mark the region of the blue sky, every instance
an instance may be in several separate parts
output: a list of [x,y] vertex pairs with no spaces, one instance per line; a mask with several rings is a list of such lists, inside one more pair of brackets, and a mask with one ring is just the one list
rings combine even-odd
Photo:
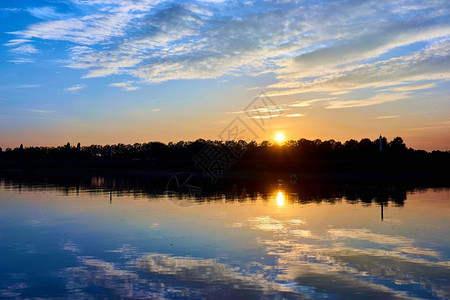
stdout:
[[256,128],[259,139],[271,139],[275,132],[282,131],[289,138],[334,139],[343,141],[350,138],[377,137],[380,133],[389,138],[401,135],[410,147],[445,150],[450,143],[450,6],[447,1],[181,1],[49,0],[45,1],[2,1],[0,9],[0,79],[0,147],[14,147],[21,143],[25,145],[59,145],[67,142],[84,144],[129,143],[157,140],[165,142],[201,138],[217,139],[220,133],[236,116],[245,117],[243,109],[262,91],[277,104],[277,110],[263,128]]

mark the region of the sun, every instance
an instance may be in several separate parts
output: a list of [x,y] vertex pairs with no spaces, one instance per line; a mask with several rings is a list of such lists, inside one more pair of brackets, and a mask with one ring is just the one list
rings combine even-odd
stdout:
[[285,140],[285,135],[281,132],[277,132],[279,133],[276,133],[275,137],[275,141],[280,144],[282,144]]

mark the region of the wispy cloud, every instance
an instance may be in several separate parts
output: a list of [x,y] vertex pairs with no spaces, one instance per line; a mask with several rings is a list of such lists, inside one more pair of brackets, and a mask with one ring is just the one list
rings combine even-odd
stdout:
[[286,106],[288,105],[283,104],[285,105],[268,105],[255,108],[247,110],[233,111],[227,112],[227,114],[242,114],[246,113],[252,115],[258,115],[267,116],[269,119],[271,115],[276,114],[280,114],[284,112],[284,111],[288,111],[292,109]]
[[9,50],[12,52],[16,54],[23,54],[21,55],[28,54],[32,54],[39,53],[40,51],[36,49],[33,45],[29,44],[24,44],[12,49]]
[[384,116],[380,116],[376,118],[378,119],[390,119],[397,118],[400,116],[396,115],[388,115]]
[[151,111],[153,112],[157,112],[163,110],[160,108],[156,108]]
[[34,63],[35,61],[34,59],[23,57],[19,58],[16,58],[8,60],[8,62],[19,64],[28,63]]
[[33,7],[27,8],[27,12],[31,14],[33,16],[37,18],[44,19],[61,19],[67,17],[67,14],[60,13],[56,11],[57,10],[53,7],[47,6],[43,7]]
[[331,92],[328,94],[335,96],[340,95],[347,94],[351,91],[347,90],[340,90],[332,92]]
[[450,121],[445,121],[441,122],[436,122],[422,126],[417,127],[413,127],[405,129],[407,131],[421,131],[436,130],[441,129],[450,128]]
[[12,85],[0,86],[0,89],[25,89],[38,88],[43,86],[40,84],[16,84]]
[[38,109],[26,109],[26,111],[33,113],[39,114],[43,114],[45,115],[53,113],[54,112],[50,110]]
[[285,115],[285,117],[290,118],[297,118],[307,116],[304,114],[297,113],[293,114],[289,114]]
[[385,89],[388,90],[398,92],[403,92],[414,91],[419,90],[430,89],[436,86],[436,83],[430,83],[426,84],[418,84],[406,85],[398,87],[389,88]]
[[123,89],[125,91],[134,91],[140,88],[135,86],[134,85],[135,81],[126,81],[128,82],[113,83],[108,86],[117,87],[119,87]]
[[9,52],[13,54],[14,58],[7,60],[10,62],[19,64],[26,63],[32,63],[35,61],[32,57],[33,54],[40,53],[40,52],[34,45],[29,43],[30,41],[26,39],[13,39],[4,44],[5,46],[10,47]]
[[306,107],[318,102],[329,101],[331,101],[336,99],[338,98],[317,98],[319,99],[315,99],[309,100],[292,102],[289,106],[294,107]]
[[295,117],[303,117],[307,115],[299,113],[295,113],[293,114],[287,114],[284,116],[290,118]]
[[14,13],[21,12],[22,10],[21,8],[7,7],[2,7],[4,8],[0,8],[0,17],[3,16],[4,16]]
[[[131,21],[136,21],[146,16],[139,12],[145,11],[152,7],[154,3],[146,3],[139,1],[83,1],[74,1],[74,5],[89,6],[95,13],[78,17],[73,17],[62,20],[49,21],[36,23],[31,25],[26,30],[11,32],[12,33],[27,38],[36,38],[48,40],[67,41],[80,44],[91,45],[109,40],[110,38],[125,36],[125,29]],[[36,8],[27,10],[39,17],[61,17],[53,8]]]
[[326,107],[326,108],[331,109],[347,108],[362,107],[376,105],[399,100],[404,99],[408,96],[404,94],[380,94],[369,98],[358,100],[342,100],[330,101]]
[[15,46],[31,41],[27,39],[12,39],[10,40],[6,43],[3,45],[8,46]]
[[250,118],[255,119],[268,119],[275,118],[283,116],[283,114],[271,114],[269,115],[258,115],[250,116]]
[[84,84],[79,84],[66,88],[67,93],[68,92],[75,92],[85,88],[87,86]]

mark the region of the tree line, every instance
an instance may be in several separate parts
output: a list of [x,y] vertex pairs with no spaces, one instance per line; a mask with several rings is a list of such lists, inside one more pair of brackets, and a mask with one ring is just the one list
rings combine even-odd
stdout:
[[207,147],[211,147],[235,160],[309,160],[318,159],[322,160],[339,159],[367,159],[379,157],[384,157],[410,159],[429,159],[448,160],[450,156],[450,151],[435,151],[429,152],[422,150],[417,150],[407,147],[400,136],[388,141],[384,136],[381,140],[381,152],[380,148],[380,139],[374,139],[364,138],[358,141],[353,139],[342,142],[331,140],[323,141],[319,139],[313,140],[303,139],[287,141],[281,145],[267,141],[259,143],[254,141],[248,142],[242,140],[238,141],[217,141],[199,139],[195,141],[182,141],[175,143],[150,142],[146,143],[81,146],[79,142],[75,147],[68,143],[62,146],[52,147],[25,147],[21,145],[15,148],[8,148],[3,151],[0,147],[0,159],[7,160],[59,159],[64,160],[104,160],[108,159],[121,160],[189,160]]

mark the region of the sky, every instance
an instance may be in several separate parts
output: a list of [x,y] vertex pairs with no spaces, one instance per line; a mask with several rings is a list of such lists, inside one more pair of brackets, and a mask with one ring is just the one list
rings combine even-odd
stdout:
[[0,147],[35,146],[52,146],[79,142],[83,145],[146,142],[152,141],[175,142],[182,140],[239,138],[272,141],[277,132],[283,132],[287,139],[315,139],[344,141],[349,139],[376,138],[381,134],[390,140],[400,135],[409,147],[428,150],[446,150],[450,143],[450,7],[448,0],[306,1],[236,1],[46,0],[9,0],[0,2]]

